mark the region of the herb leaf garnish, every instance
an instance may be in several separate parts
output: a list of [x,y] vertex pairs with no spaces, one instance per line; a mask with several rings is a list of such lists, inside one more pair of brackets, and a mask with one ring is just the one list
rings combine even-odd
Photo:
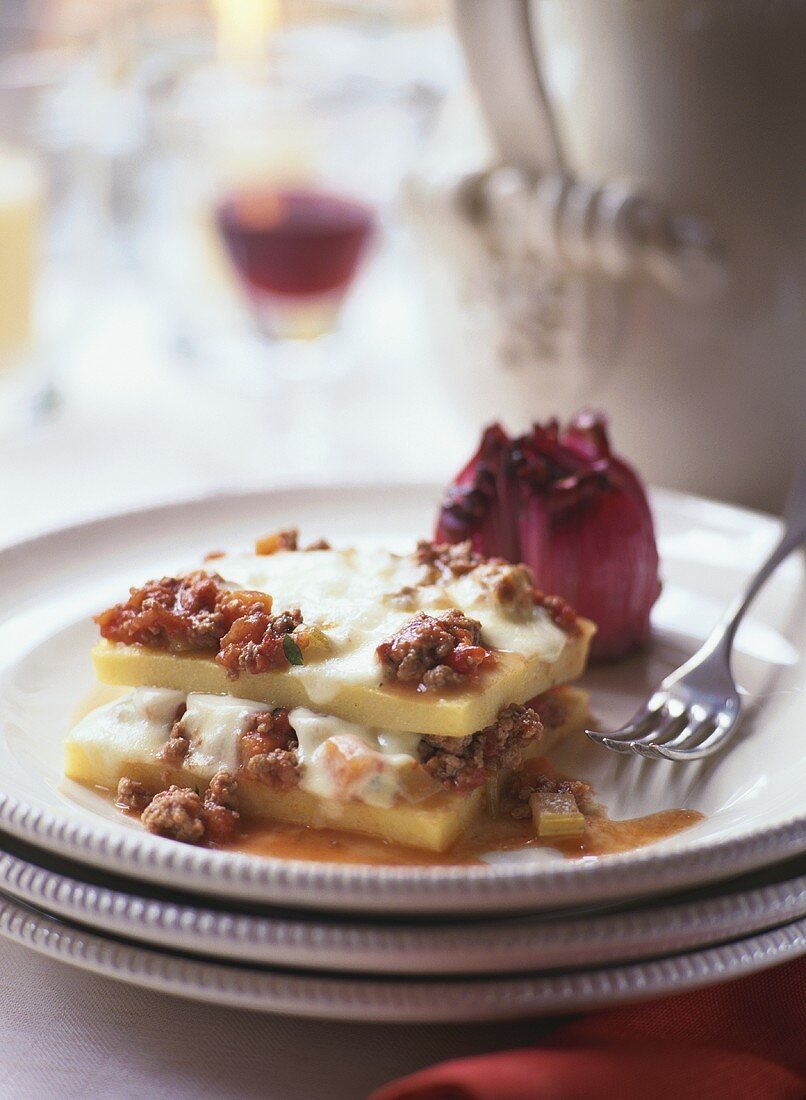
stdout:
[[283,638],[283,650],[286,657],[290,664],[299,666],[303,665],[303,656],[300,647],[290,634],[285,634]]

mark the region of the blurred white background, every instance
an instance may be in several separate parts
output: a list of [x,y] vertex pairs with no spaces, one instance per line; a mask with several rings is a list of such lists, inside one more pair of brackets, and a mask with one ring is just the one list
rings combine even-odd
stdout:
[[[462,66],[444,4],[404,0],[339,3],[322,0],[53,0],[0,2],[0,287],[7,302],[13,288],[17,300],[0,313],[0,543],[89,516],[228,487],[345,480],[445,480],[474,442],[443,386],[426,324],[417,255],[400,201],[401,186],[429,139],[439,113],[464,86]],[[373,226],[347,284],[289,312],[288,298],[268,297],[282,312],[280,331],[267,333],[255,292],[220,234],[216,214],[227,195],[257,195],[263,208],[291,194],[335,196],[366,210]]]

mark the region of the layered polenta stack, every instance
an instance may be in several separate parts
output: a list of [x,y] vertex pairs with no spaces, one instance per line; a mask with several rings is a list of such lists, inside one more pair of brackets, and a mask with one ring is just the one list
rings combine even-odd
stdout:
[[102,639],[92,653],[98,680],[130,690],[85,716],[68,735],[66,773],[71,779],[116,790],[118,802],[154,833],[193,843],[224,843],[234,838],[244,821],[279,821],[354,831],[406,846],[443,853],[486,814],[533,815],[538,831],[571,829],[578,812],[571,785],[551,780],[545,769],[530,767],[560,738],[580,728],[586,713],[586,695],[566,684],[582,672],[594,628],[558,599],[537,593],[528,567],[480,557],[466,544],[451,546],[423,542],[410,554],[314,546],[297,550],[296,532],[282,532],[258,543],[255,553],[217,555],[196,572],[149,582],[97,617]]

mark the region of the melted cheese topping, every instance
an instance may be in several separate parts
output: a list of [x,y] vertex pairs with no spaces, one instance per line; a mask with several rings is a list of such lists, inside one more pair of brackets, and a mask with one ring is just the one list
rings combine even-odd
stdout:
[[300,788],[322,797],[343,800],[354,798],[371,805],[388,808],[394,804],[401,792],[401,780],[417,762],[417,750],[421,737],[415,733],[396,733],[372,730],[331,716],[317,714],[304,708],[296,708],[289,712],[289,719],[297,734],[299,744],[298,755],[301,766]]
[[69,736],[70,741],[90,746],[99,763],[99,772],[115,771],[119,760],[123,757],[136,760],[153,760],[169,738],[180,705],[185,701],[184,693],[164,689],[138,688],[115,700],[91,711],[75,725]]
[[212,774],[224,769],[234,775],[239,765],[239,753],[238,736],[245,727],[251,715],[265,709],[262,705],[250,701],[220,696],[193,693],[187,696],[187,709],[180,723],[181,734],[189,739],[190,747],[182,765],[189,770],[202,774]]
[[[224,578],[243,587],[267,592],[273,597],[275,613],[299,607],[306,625],[320,627],[330,642],[329,655],[318,661],[312,653],[306,660],[306,686],[310,697],[317,706],[326,706],[339,684],[380,685],[383,677],[374,652],[380,643],[398,631],[418,611],[435,612],[456,607],[482,623],[482,640],[488,647],[554,662],[562,652],[568,638],[540,606],[524,617],[513,615],[484,583],[483,566],[462,577],[424,585],[425,569],[411,556],[401,556],[385,551],[347,550],[295,552],[281,551],[271,555],[227,555],[215,561],[215,568]],[[414,589],[404,601],[394,597],[404,589]]]
[[[409,801],[418,801],[434,792],[426,776],[413,783],[413,771],[420,772],[418,757],[419,734],[374,730],[302,708],[291,709],[288,717],[299,738],[300,787],[320,797],[340,801],[357,800],[377,807],[390,808],[402,794]],[[91,750],[103,773],[119,771],[126,763],[150,763],[156,760],[171,735],[178,708],[185,700],[183,693],[162,689],[140,688],[90,712],[73,728],[68,740]],[[181,766],[190,780],[206,784],[217,771],[237,772],[239,764],[239,737],[253,714],[266,708],[261,704],[225,696],[190,693],[186,698],[186,711],[180,722],[180,731],[191,743]]]

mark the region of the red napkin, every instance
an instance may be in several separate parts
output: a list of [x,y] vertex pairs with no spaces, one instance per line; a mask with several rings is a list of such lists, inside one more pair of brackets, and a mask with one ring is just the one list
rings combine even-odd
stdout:
[[509,1051],[443,1063],[382,1087],[369,1100],[668,1100],[723,1100],[802,1100],[806,1095],[806,962],[805,958],[728,983],[681,995],[581,1017],[559,1026],[538,1048]]

